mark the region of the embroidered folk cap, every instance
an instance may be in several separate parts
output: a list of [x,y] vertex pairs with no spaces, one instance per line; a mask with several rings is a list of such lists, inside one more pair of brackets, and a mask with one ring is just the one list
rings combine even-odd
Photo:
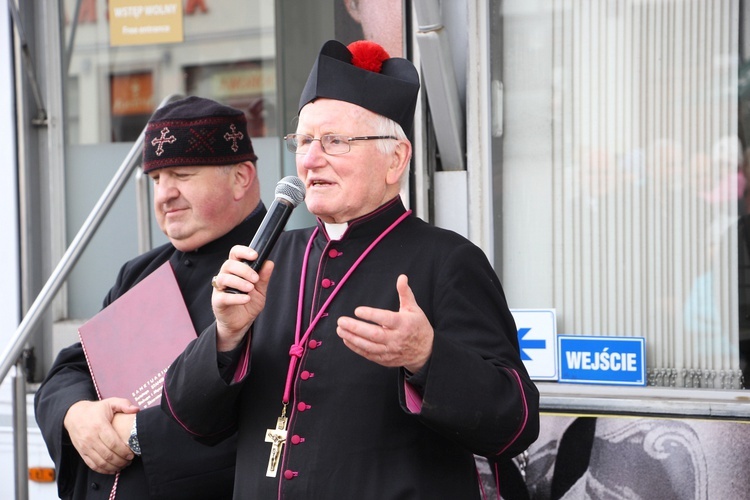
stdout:
[[328,98],[349,102],[391,119],[400,124],[406,134],[410,133],[412,127],[420,83],[418,72],[411,62],[402,58],[391,58],[381,46],[372,41],[358,41],[346,46],[335,40],[330,40],[323,45],[310,73],[299,102],[299,110],[312,101],[318,98]]
[[257,158],[254,152],[247,130],[247,119],[242,111],[205,98],[192,96],[174,102],[157,109],[148,122],[145,132],[142,169],[146,173],[160,168],[179,166],[230,165],[247,161],[255,162]]

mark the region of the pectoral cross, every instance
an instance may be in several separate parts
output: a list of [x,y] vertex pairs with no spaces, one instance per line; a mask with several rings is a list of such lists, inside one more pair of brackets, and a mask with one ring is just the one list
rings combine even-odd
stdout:
[[287,427],[288,419],[286,416],[286,406],[284,406],[281,416],[277,419],[277,423],[275,429],[267,429],[265,441],[272,443],[268,466],[266,474],[267,477],[276,477],[278,472],[278,468],[283,448],[286,441],[287,432],[286,427]]

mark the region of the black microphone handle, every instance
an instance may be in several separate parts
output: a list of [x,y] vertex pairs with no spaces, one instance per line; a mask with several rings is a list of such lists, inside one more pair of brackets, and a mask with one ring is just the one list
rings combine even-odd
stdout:
[[[267,258],[283,230],[294,208],[289,201],[282,198],[276,198],[272,204],[249,245],[252,248],[258,253],[258,258],[253,261],[243,261],[257,272],[261,267]],[[246,293],[244,292],[227,286],[224,291],[235,294]]]

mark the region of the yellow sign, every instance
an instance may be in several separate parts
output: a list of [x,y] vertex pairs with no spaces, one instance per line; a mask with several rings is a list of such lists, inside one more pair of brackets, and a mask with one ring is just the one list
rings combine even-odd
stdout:
[[181,0],[109,0],[110,46],[137,45],[181,42],[183,38],[183,14]]

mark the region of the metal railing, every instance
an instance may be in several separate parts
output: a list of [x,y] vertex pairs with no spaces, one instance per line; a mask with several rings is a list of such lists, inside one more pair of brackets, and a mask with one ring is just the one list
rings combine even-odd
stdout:
[[[28,500],[28,471],[26,396],[27,391],[21,357],[29,337],[35,330],[55,297],[133,173],[140,164],[145,133],[144,128],[78,232],[25,315],[0,357],[0,381],[4,380],[13,365],[17,367],[13,376],[13,405],[14,461],[16,500]],[[145,176],[141,176],[136,180],[139,251],[150,248],[150,211],[148,207],[148,186]],[[159,104],[159,108],[182,97],[174,94],[167,97]]]

